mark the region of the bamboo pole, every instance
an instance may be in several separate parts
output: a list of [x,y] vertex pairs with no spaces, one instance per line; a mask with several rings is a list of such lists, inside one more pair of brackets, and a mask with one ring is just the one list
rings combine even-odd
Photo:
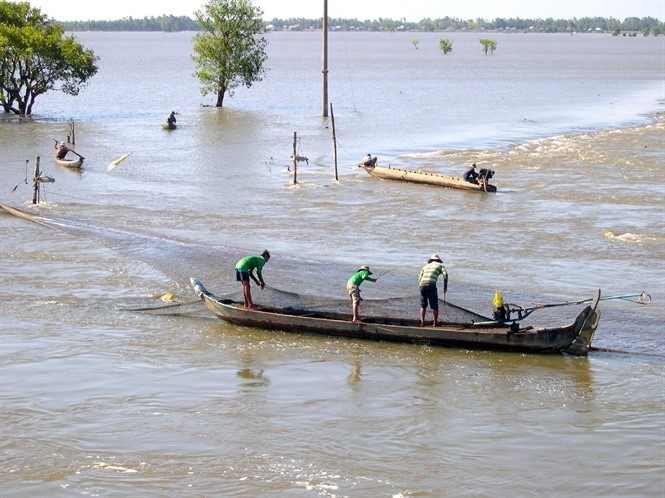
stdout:
[[322,29],[323,34],[322,47],[322,105],[323,117],[328,117],[328,37],[328,13],[327,0],[324,0],[324,7]]
[[297,184],[297,157],[296,153],[297,139],[297,134],[294,130],[293,137],[293,162],[294,172],[293,185]]
[[36,205],[39,201],[39,183],[40,171],[39,169],[40,157],[36,155],[36,160],[34,172],[33,189],[33,198],[32,203]]

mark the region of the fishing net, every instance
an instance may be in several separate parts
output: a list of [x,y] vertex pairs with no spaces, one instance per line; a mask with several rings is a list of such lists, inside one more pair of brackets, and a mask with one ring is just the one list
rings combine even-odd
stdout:
[[[282,290],[271,287],[266,287],[255,300],[257,304],[278,308],[287,308],[317,312],[344,314],[351,316],[351,298],[333,298],[325,296],[302,294]],[[420,304],[420,295],[414,294],[409,296],[373,299],[363,299],[360,304],[359,311],[361,317],[378,317],[401,318],[410,317],[415,319],[419,316]],[[481,315],[440,299],[439,304],[439,321],[462,323],[469,323],[473,321],[483,321],[488,319]],[[229,298],[242,302],[242,296],[240,292]],[[428,309],[428,320],[432,319],[431,310]]]

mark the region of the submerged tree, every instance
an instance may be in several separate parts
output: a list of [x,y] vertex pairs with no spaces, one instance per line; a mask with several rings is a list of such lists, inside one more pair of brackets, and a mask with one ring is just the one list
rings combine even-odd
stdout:
[[0,101],[5,113],[11,112],[22,115],[30,115],[36,98],[50,90],[58,90],[70,95],[77,95],[87,82],[97,71],[96,63],[98,59],[91,50],[87,50],[75,40],[74,36],[65,36],[62,28],[42,14],[39,8],[31,8],[28,2],[14,3],[2,0],[0,4]]
[[233,95],[233,90],[241,84],[249,88],[253,82],[261,80],[264,72],[263,65],[267,57],[265,50],[267,42],[262,35],[264,31],[260,8],[253,6],[250,0],[209,0],[200,11],[194,14],[203,31],[194,35],[194,49],[197,55],[191,56],[198,66],[195,74],[202,84],[201,89],[202,96],[214,91],[217,96],[216,107],[222,107],[225,94]]
[[488,51],[491,55],[495,51],[497,46],[497,42],[493,40],[489,39],[480,39],[479,41],[483,46],[483,50],[485,54],[488,54]]
[[447,39],[440,39],[439,42],[439,49],[444,55],[449,53],[452,51],[453,45],[452,41],[451,41]]

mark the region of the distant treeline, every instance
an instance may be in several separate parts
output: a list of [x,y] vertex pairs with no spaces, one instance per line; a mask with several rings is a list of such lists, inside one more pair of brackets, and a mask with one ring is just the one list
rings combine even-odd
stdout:
[[[447,17],[439,19],[424,19],[418,22],[409,22],[402,20],[384,19],[359,21],[355,19],[329,18],[328,25],[331,31],[401,31],[424,32],[467,31],[475,32],[492,31],[536,32],[543,33],[580,32],[631,33],[641,33],[646,36],[665,34],[665,24],[654,17],[639,18],[630,17],[620,21],[614,18],[590,17],[567,19],[540,19],[498,18],[492,21],[482,19],[468,20]],[[199,31],[200,27],[196,21],[186,16],[161,16],[138,19],[131,17],[113,21],[58,21],[65,31],[162,31],[166,32],[185,31]],[[322,19],[306,19],[302,18],[276,19],[265,23],[267,30],[314,30],[322,28]]]
[[55,21],[66,31],[72,32],[77,31],[158,31],[167,32],[190,31],[200,31],[201,29],[198,23],[194,20],[186,16],[168,16],[165,15],[157,17],[145,17],[141,19],[130,17],[112,21]]

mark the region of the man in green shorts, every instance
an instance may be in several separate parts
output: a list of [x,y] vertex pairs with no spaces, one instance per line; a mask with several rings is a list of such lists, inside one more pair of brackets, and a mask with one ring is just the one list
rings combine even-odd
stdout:
[[[266,286],[262,276],[262,270],[264,265],[270,258],[270,253],[265,249],[260,256],[248,256],[239,260],[235,266],[236,280],[241,282],[245,308],[256,308],[252,301],[250,286],[250,277],[262,290]],[[257,276],[253,273],[256,268]]]
[[444,288],[444,296],[447,291],[448,281],[448,275],[446,270],[437,254],[433,254],[428,260],[427,264],[422,267],[419,277],[420,295],[420,325],[424,327],[426,310],[428,303],[433,313],[433,326],[437,327],[439,314],[438,303],[438,296],[436,283],[439,276],[443,274]]
[[352,300],[352,322],[356,323],[361,322],[358,313],[359,303],[361,302],[359,286],[365,280],[376,282],[376,279],[370,277],[371,273],[367,265],[363,265],[351,276],[347,282],[347,290]]

